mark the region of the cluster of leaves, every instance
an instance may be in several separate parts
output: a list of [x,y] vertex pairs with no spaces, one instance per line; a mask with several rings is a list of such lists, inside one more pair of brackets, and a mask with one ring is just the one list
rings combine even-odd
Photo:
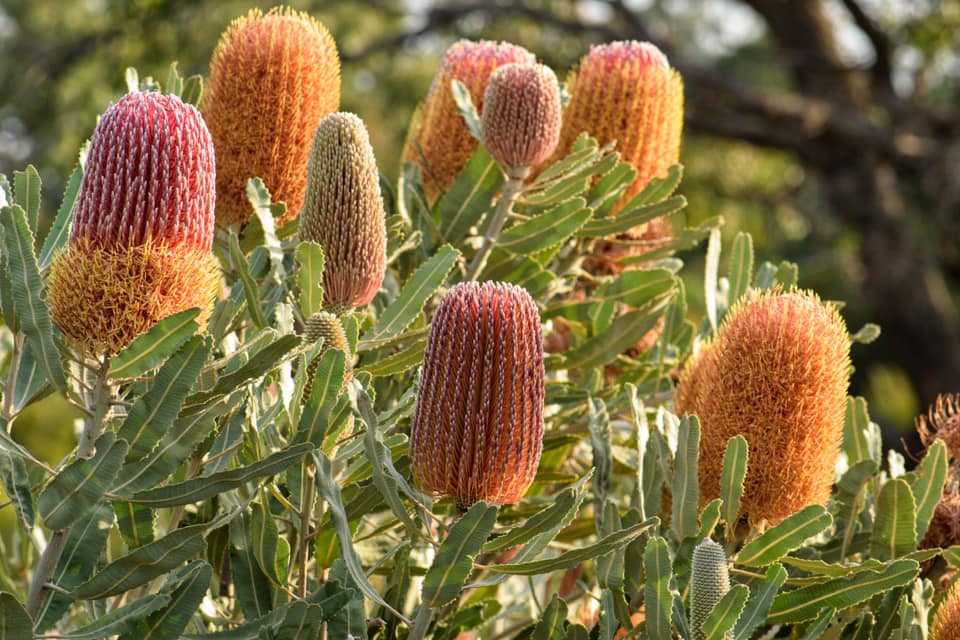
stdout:
[[[846,464],[829,507],[811,506],[767,531],[744,531],[738,514],[749,450],[742,436],[729,441],[720,498],[700,507],[697,468],[700,427],[695,417],[676,418],[669,410],[672,378],[698,340],[710,336],[730,304],[751,290],[796,284],[795,265],[754,264],[751,238],[743,233],[734,241],[728,276],[720,278],[719,218],[676,233],[617,276],[594,278],[580,269],[593,244],[661,216],[682,217],[678,166],[612,215],[613,207],[635,173],[616,153],[584,135],[570,154],[526,185],[481,277],[523,285],[539,303],[547,333],[557,317],[574,328],[567,351],[547,357],[547,416],[542,460],[533,486],[521,504],[505,507],[479,502],[460,517],[453,503],[422,494],[411,479],[407,436],[431,312],[444,288],[460,280],[503,186],[503,175],[481,147],[446,194],[428,205],[417,166],[407,165],[396,189],[383,183],[389,240],[387,279],[371,306],[342,318],[352,355],[303,340],[304,320],[322,308],[320,246],[295,239],[296,223],[275,229],[281,209],[257,178],[247,188],[255,216],[241,235],[221,233],[216,242],[227,286],[206,327],[196,326],[197,309],[170,316],[103,364],[84,360],[64,345],[45,305],[43,275],[65,241],[82,169],[75,170],[53,227],[43,243],[36,244],[39,178],[32,168],[0,181],[0,303],[6,327],[2,356],[8,364],[0,420],[0,476],[21,527],[0,558],[0,637],[118,638],[415,638],[498,637],[611,640],[621,629],[633,638],[749,638],[778,626],[794,637],[923,638],[934,594],[930,581],[917,578],[941,550],[917,551],[947,476],[945,447],[933,445],[915,472],[905,473],[899,455],[882,458],[879,435],[861,398],[849,401],[844,442]],[[72,456],[53,469],[11,439],[8,428],[23,410],[52,392],[62,395],[104,426],[90,457]],[[696,630],[687,622],[692,549],[708,535],[726,542],[735,584]],[[707,316],[699,325],[689,321],[678,256],[707,239]],[[633,358],[623,353],[662,322],[656,345]],[[46,579],[43,568],[46,537],[63,547]],[[32,604],[27,587],[37,578],[49,583]],[[587,278],[591,285],[581,297],[569,295]],[[952,565],[960,560],[953,548],[941,554]]]

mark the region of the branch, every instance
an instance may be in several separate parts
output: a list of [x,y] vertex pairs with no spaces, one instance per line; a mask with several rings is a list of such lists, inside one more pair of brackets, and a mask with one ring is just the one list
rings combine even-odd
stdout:
[[892,67],[891,63],[892,49],[889,37],[863,9],[857,0],[843,0],[844,5],[858,27],[868,38],[875,52],[875,60],[871,70],[874,81],[884,89],[892,92]]

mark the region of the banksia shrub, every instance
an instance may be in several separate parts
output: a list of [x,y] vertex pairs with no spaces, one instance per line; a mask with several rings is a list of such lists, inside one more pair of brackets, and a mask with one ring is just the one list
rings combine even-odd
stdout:
[[834,308],[825,306],[814,294],[803,292],[767,293],[732,307],[712,343],[683,371],[674,404],[677,414],[696,414],[701,422],[700,479],[702,500],[718,498],[723,456],[728,439],[742,433],[749,443],[749,462],[741,508],[751,523],[775,524],[804,507],[814,503],[825,504],[830,494],[841,439],[850,369],[848,334],[843,321]]
[[960,637],[960,583],[953,585],[936,611],[930,629],[928,640],[954,640]]
[[[727,556],[721,546],[710,538],[706,538],[695,547],[692,556],[690,587],[691,626],[695,640],[706,640],[707,636],[701,627],[713,609],[730,588]],[[732,637],[731,633],[725,637]]]
[[325,306],[338,313],[370,302],[376,294],[384,278],[386,265],[386,237],[385,216],[376,162],[366,129],[361,119],[351,113],[336,113],[325,117],[316,131],[309,162],[307,191],[299,225],[300,238],[317,242],[322,246],[325,258],[323,281]]
[[534,479],[542,448],[544,392],[544,366],[539,314],[534,301],[524,289],[511,284],[466,282],[452,287],[440,302],[430,329],[411,430],[410,457],[415,478],[423,488],[455,499],[461,510],[480,500],[506,504],[518,502]]
[[447,50],[441,67],[434,78],[424,105],[414,118],[403,154],[403,161],[417,163],[422,169],[425,192],[430,200],[449,187],[477,148],[479,143],[469,132],[456,104],[451,87],[452,80],[458,80],[465,85],[479,113],[483,113],[485,92],[491,73],[500,66],[512,63],[535,63],[534,55],[522,47],[507,43],[462,40],[455,43]]
[[491,76],[484,94],[482,117],[484,146],[496,162],[513,178],[525,178],[532,167],[536,167],[552,154],[558,142],[561,123],[559,88],[555,74],[549,67],[537,64],[508,64],[497,69]]
[[109,355],[117,352],[163,317],[193,307],[202,308],[201,323],[208,316],[219,279],[219,269],[211,252],[214,220],[215,184],[214,153],[211,137],[199,112],[176,97],[147,91],[125,95],[102,116],[92,136],[68,246],[52,263],[47,287],[54,322],[69,339],[88,354]]
[[241,226],[253,214],[244,189],[249,178],[262,177],[274,201],[286,203],[286,213],[280,224],[299,214],[303,199],[310,144],[316,128],[323,117],[338,109],[340,97],[340,64],[334,40],[322,24],[307,14],[275,7],[264,15],[258,8],[232,22],[221,38],[212,57],[208,91],[202,106],[217,152],[217,223],[226,226]]
[[564,111],[560,142],[555,157],[561,157],[570,151],[575,140],[583,132],[589,133],[602,145],[615,141],[622,158],[636,169],[637,175],[620,200],[621,205],[640,192],[652,178],[665,176],[667,169],[678,162],[683,120],[683,86],[679,74],[671,68],[664,54],[654,45],[646,42],[620,41],[592,47],[568,80],[570,100]]

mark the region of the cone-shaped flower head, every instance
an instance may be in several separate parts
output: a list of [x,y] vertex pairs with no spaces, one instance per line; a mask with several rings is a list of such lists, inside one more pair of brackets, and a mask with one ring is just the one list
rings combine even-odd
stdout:
[[509,505],[518,501],[534,479],[542,449],[544,390],[544,366],[539,312],[527,291],[512,284],[469,282],[453,286],[441,301],[430,328],[411,431],[410,458],[416,480],[426,490],[454,498],[463,510],[480,499]]
[[841,439],[850,369],[849,340],[845,325],[834,308],[824,305],[814,294],[805,292],[771,292],[736,305],[728,313],[715,338],[683,372],[675,400],[677,414],[697,414],[702,428],[699,474],[702,500],[718,498],[723,455],[729,438],[742,433],[748,441],[750,458],[741,508],[751,522],[775,524],[809,504],[825,504],[830,494]]
[[960,583],[955,583],[937,609],[930,627],[929,640],[955,640],[960,637]]
[[[692,559],[690,585],[691,626],[695,640],[706,640],[707,636],[701,627],[713,609],[730,588],[728,565],[726,554],[721,546],[710,538],[706,538],[694,548]],[[732,637],[731,633],[726,637]]]
[[165,316],[193,307],[202,308],[201,323],[209,313],[220,273],[211,251],[214,222],[215,181],[214,150],[209,133],[199,112],[175,96],[149,92],[126,94],[102,116],[92,136],[68,246],[52,263],[48,284],[49,298],[55,323],[84,353],[112,355]]
[[916,422],[916,427],[924,446],[929,447],[937,439],[943,440],[947,448],[950,461],[960,461],[960,393],[952,395],[946,394],[938,395],[935,404],[929,408],[927,416],[919,416]]
[[323,280],[325,306],[336,311],[365,305],[375,296],[384,278],[386,261],[386,237],[385,216],[376,162],[366,129],[361,119],[351,113],[334,113],[324,118],[317,129],[310,157],[307,190],[299,225],[300,239],[318,242],[324,251],[325,261]]
[[620,41],[592,47],[582,60],[579,69],[571,73],[568,82],[570,100],[564,111],[560,142],[554,159],[569,153],[577,137],[584,132],[597,139],[601,146],[615,140],[622,158],[636,169],[637,175],[620,200],[620,206],[641,191],[653,177],[665,177],[667,169],[678,162],[683,120],[683,86],[679,74],[671,68],[664,54],[655,46],[646,42]]
[[447,50],[442,66],[434,78],[424,105],[414,118],[403,155],[403,161],[417,163],[422,169],[426,194],[431,201],[451,185],[459,173],[466,165],[479,143],[467,130],[463,117],[459,114],[451,87],[452,80],[458,80],[465,85],[479,113],[483,113],[485,92],[491,73],[500,66],[511,63],[535,63],[534,55],[522,47],[507,43],[462,40],[455,43]]
[[482,116],[484,145],[492,157],[511,177],[524,178],[531,168],[537,166],[553,153],[559,139],[561,116],[559,88],[555,73],[547,66],[529,63],[514,63],[499,67],[491,75],[484,95]]
[[245,195],[247,179],[261,177],[275,202],[284,201],[287,208],[282,223],[296,216],[301,209],[306,181],[306,170],[312,136],[322,118],[338,109],[340,97],[340,64],[334,40],[322,24],[307,14],[276,7],[265,14],[256,8],[234,21],[224,33],[212,56],[208,90],[202,105],[217,151],[217,222],[222,225],[241,226],[254,213]]
[[306,321],[304,335],[307,343],[311,344],[323,339],[324,343],[322,350],[309,365],[307,372],[307,380],[303,390],[302,401],[305,405],[310,397],[314,380],[321,356],[329,349],[335,349],[343,351],[346,357],[346,364],[343,382],[344,387],[351,379],[353,374],[351,352],[343,326],[337,316],[324,310],[314,314]]

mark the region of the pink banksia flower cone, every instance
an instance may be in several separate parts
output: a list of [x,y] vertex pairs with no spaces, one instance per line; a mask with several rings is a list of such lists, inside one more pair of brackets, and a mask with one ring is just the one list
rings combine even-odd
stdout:
[[469,133],[463,118],[458,111],[451,86],[453,80],[458,80],[465,85],[478,112],[483,114],[484,96],[491,73],[500,66],[512,63],[535,63],[534,55],[522,47],[507,43],[460,40],[448,48],[440,69],[434,78],[425,102],[420,110],[415,114],[403,153],[403,161],[417,163],[422,170],[425,193],[431,201],[452,185],[458,174],[466,165],[480,143]]
[[264,14],[257,8],[232,22],[219,41],[211,61],[209,86],[202,104],[203,113],[209,125],[217,152],[217,222],[222,225],[240,227],[254,212],[245,195],[248,178],[261,177],[275,202],[285,201],[286,211],[279,223],[292,219],[300,212],[305,189],[307,160],[314,132],[322,118],[338,109],[340,98],[340,63],[334,40],[324,25],[307,14],[278,6]]
[[335,113],[325,117],[317,128],[309,162],[307,191],[299,224],[300,238],[321,244],[325,258],[323,281],[325,307],[337,313],[368,304],[377,293],[384,279],[386,263],[386,232],[384,207],[379,184],[379,174],[367,131],[361,119],[351,113]]
[[102,116],[92,135],[68,245],[52,262],[47,290],[54,321],[64,334],[86,354],[112,355],[165,316],[193,307],[201,308],[201,323],[208,317],[219,279],[219,269],[211,252],[214,223],[215,185],[214,151],[210,135],[199,112],[176,97],[152,92],[126,94]]
[[810,504],[826,504],[830,495],[841,441],[850,371],[850,342],[846,327],[835,308],[823,304],[814,294],[798,291],[765,293],[737,304],[728,313],[714,339],[684,368],[675,398],[676,414],[697,414],[701,425],[701,443],[699,467],[701,498],[706,501],[719,497],[722,462],[728,439],[742,434],[749,444],[749,460],[741,509],[751,524],[775,524]]
[[501,66],[491,74],[484,96],[482,116],[484,146],[494,160],[512,177],[521,179],[553,153],[558,143],[561,123],[559,86],[552,70],[544,65],[515,63]]
[[544,367],[539,311],[527,291],[512,284],[469,282],[453,286],[441,301],[430,328],[411,431],[410,457],[414,475],[422,488],[454,499],[462,511],[480,499],[508,505],[519,501],[534,479],[542,449],[544,392]]

